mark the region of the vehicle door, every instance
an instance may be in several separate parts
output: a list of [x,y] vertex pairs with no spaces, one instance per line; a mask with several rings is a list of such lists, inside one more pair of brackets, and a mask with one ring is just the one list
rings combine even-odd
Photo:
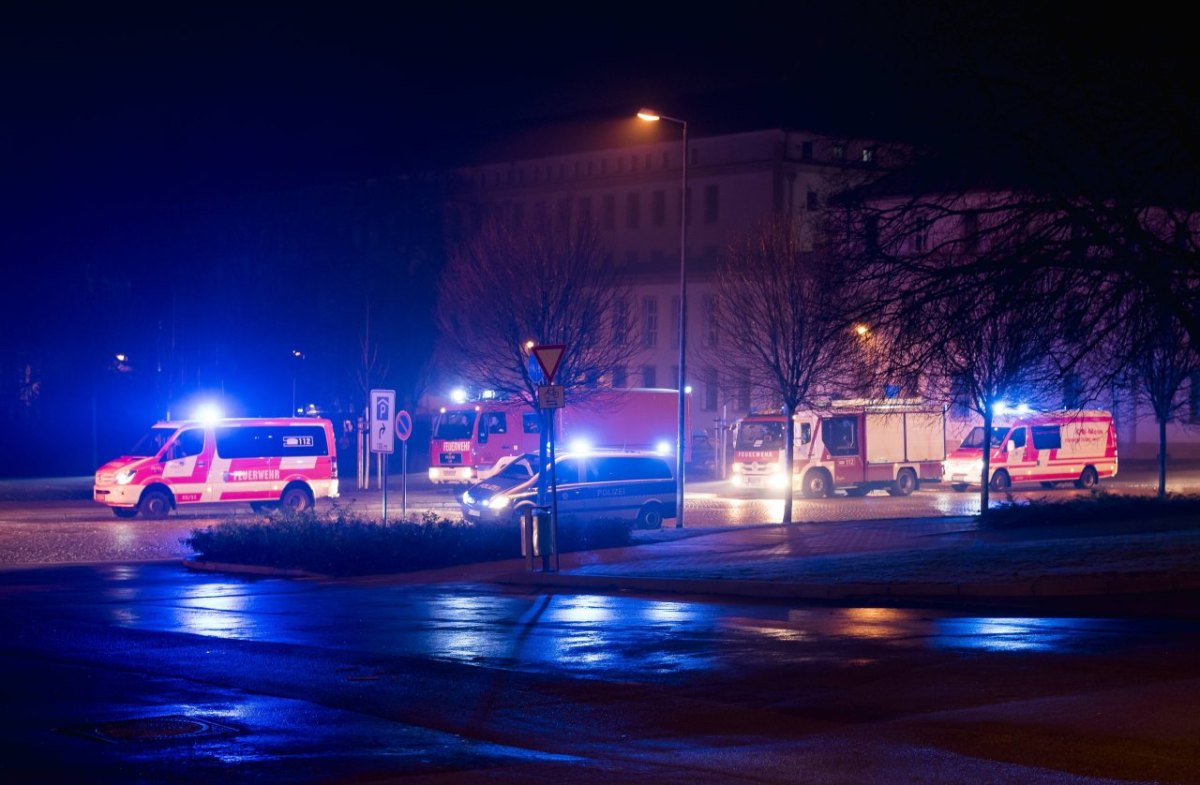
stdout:
[[566,458],[556,462],[554,470],[554,480],[557,490],[556,496],[559,516],[579,514],[585,509],[586,501],[581,481],[583,476],[583,470],[582,461],[577,458]]
[[862,451],[861,417],[857,415],[837,415],[822,419],[822,438],[832,466],[835,486],[841,486],[864,482],[864,463]]
[[180,430],[164,448],[159,459],[162,466],[162,479],[171,489],[177,503],[194,503],[208,501],[211,461],[211,440],[207,437],[205,427],[194,427]]
[[999,445],[1000,453],[1003,457],[1003,464],[1013,481],[1034,480],[1038,463],[1036,451],[1028,439],[1028,429],[1024,426],[1019,426],[1011,429]]
[[1032,459],[1030,472],[1040,478],[1055,474],[1054,464],[1062,444],[1060,424],[1040,426],[1036,425],[1031,427],[1030,449],[1028,451]]

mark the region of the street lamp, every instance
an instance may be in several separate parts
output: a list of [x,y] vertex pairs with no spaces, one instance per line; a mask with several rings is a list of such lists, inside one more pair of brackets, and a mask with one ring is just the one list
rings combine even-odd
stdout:
[[679,305],[678,388],[678,424],[676,458],[677,462],[676,527],[681,529],[684,524],[685,444],[688,437],[686,433],[686,337],[686,252],[688,165],[688,142],[687,121],[660,114],[654,110],[643,108],[636,115],[643,120],[653,122],[664,120],[682,126],[682,177],[680,227]]
[[299,367],[299,361],[303,361],[305,357],[304,353],[297,349],[293,349],[291,353],[297,362],[293,364],[292,373],[293,378],[292,391],[292,404],[289,416],[295,417],[297,411],[296,405],[297,387],[297,378]]

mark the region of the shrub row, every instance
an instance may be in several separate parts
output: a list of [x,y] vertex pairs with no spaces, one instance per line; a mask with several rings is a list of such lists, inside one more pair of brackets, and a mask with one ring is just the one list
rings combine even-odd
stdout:
[[1049,501],[1045,499],[1036,499],[1026,503],[1009,502],[995,506],[979,517],[981,524],[996,528],[1010,528],[1027,526],[1068,525],[1118,521],[1143,521],[1155,519],[1190,518],[1200,527],[1200,495],[1169,494],[1164,498],[1111,494],[1099,489],[1088,497],[1062,501]]
[[[349,516],[337,509],[322,516],[309,512],[296,515],[273,514],[253,521],[228,520],[208,529],[197,529],[181,541],[192,549],[199,561],[298,569],[333,576],[347,576],[403,572],[517,558],[521,555],[520,531],[517,525],[476,525],[427,514],[419,521],[398,521],[383,523]],[[628,545],[631,540],[631,522],[615,520],[580,522],[563,518],[558,526],[559,553]]]

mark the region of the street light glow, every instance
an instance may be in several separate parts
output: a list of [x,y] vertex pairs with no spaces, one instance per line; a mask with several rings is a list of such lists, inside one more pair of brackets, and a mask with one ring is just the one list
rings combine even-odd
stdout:
[[661,117],[658,113],[650,109],[643,108],[638,111],[637,116],[638,118],[646,121],[655,122],[659,121]]

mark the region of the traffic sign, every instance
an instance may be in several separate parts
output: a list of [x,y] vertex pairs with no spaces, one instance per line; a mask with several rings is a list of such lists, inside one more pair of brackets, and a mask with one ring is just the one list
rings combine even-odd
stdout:
[[369,414],[370,420],[369,431],[370,451],[378,453],[394,453],[395,434],[393,428],[393,413],[395,409],[395,390],[370,390],[370,399]]
[[532,350],[545,374],[545,380],[548,385],[553,385],[555,374],[560,364],[565,348],[563,344],[536,346]]
[[405,442],[410,438],[413,428],[413,423],[411,415],[405,410],[402,410],[397,413],[395,421],[395,429],[396,437]]
[[540,409],[552,409],[565,407],[565,397],[563,385],[539,385],[538,390],[538,405]]

